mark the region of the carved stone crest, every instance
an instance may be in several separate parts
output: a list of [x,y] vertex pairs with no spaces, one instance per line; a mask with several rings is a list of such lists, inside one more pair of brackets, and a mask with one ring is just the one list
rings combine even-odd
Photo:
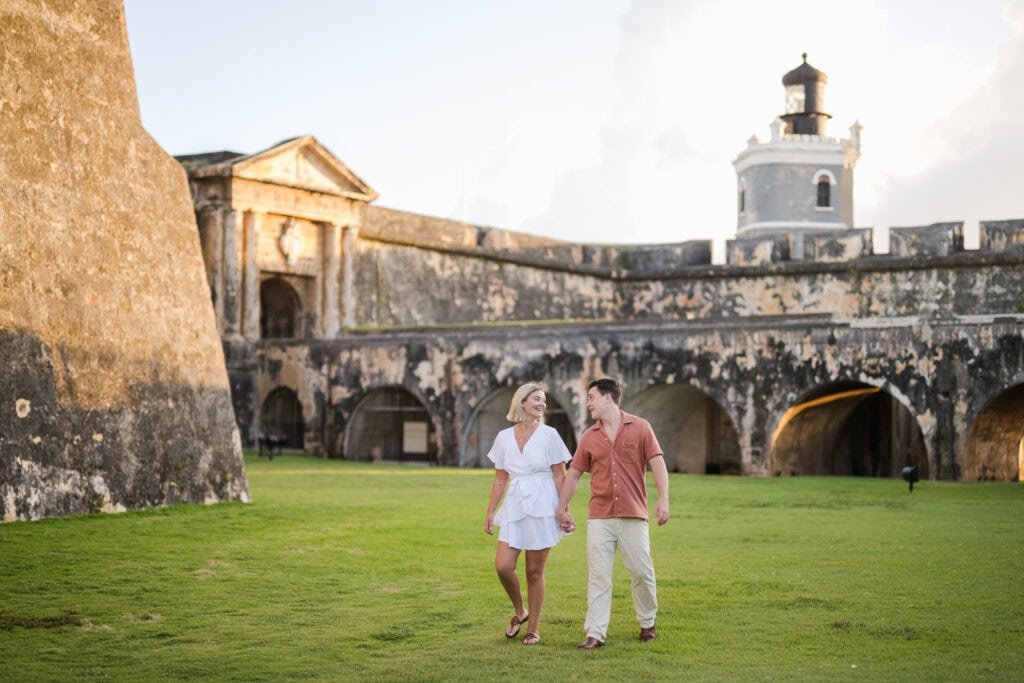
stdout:
[[304,246],[304,241],[298,225],[292,220],[288,220],[281,224],[281,231],[278,241],[278,246],[288,265],[294,265],[302,253]]

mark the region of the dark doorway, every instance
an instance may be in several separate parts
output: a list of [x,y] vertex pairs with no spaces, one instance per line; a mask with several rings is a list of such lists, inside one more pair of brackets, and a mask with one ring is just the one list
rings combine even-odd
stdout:
[[263,403],[261,421],[263,437],[280,436],[285,438],[283,447],[293,449],[302,449],[304,445],[304,424],[302,414],[302,407],[294,391],[286,387],[278,387],[267,396]]
[[961,478],[966,481],[1019,481],[1024,453],[1024,385],[1016,385],[1000,393],[985,406],[975,419],[969,430]]
[[399,387],[373,389],[355,409],[346,428],[344,456],[349,459],[363,461],[383,461],[437,463],[437,450],[434,428],[428,412],[421,402],[411,392]]
[[265,339],[284,338],[292,338],[298,336],[298,325],[301,310],[299,297],[293,288],[286,282],[278,277],[262,281],[260,288],[260,324],[261,338]]
[[776,475],[829,475],[883,477],[899,477],[904,466],[917,466],[920,478],[927,478],[929,473],[927,453],[921,431],[914,417],[906,407],[891,395],[876,387],[856,382],[838,382],[810,392],[784,414],[772,439],[771,454],[772,473]]
[[650,422],[663,450],[667,468],[671,471],[701,474],[742,474],[742,467],[738,435],[730,418],[718,404],[700,389],[685,384],[654,385],[623,401],[623,409],[646,419]]

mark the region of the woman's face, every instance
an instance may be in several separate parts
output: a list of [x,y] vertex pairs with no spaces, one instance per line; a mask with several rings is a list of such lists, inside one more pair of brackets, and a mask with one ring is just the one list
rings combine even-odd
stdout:
[[538,419],[542,418],[546,409],[546,394],[541,390],[537,390],[528,395],[522,405],[525,415],[529,418]]

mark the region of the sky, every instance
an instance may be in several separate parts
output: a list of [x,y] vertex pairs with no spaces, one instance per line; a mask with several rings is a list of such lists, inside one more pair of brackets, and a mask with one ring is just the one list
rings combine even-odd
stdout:
[[312,134],[380,194],[377,205],[566,240],[593,243],[666,243],[713,238],[717,253],[736,230],[736,178],[732,163],[752,134],[767,140],[771,121],[785,109],[781,76],[801,63],[801,53],[828,75],[825,99],[830,136],[847,137],[855,121],[863,125],[861,158],[855,170],[854,217],[855,227],[913,226],[964,220],[970,230],[979,220],[1024,218],[1024,0],[392,0],[124,0],[143,125],[161,146],[174,155],[220,150],[254,153],[297,135]]

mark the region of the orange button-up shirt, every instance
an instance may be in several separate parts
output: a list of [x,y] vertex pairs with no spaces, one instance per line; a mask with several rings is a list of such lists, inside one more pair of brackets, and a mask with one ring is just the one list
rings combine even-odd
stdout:
[[588,519],[601,519],[626,517],[647,519],[648,515],[645,477],[647,461],[664,454],[651,426],[646,420],[622,411],[622,421],[613,443],[605,436],[600,420],[583,434],[571,464],[580,473],[589,472],[591,476],[591,494]]

